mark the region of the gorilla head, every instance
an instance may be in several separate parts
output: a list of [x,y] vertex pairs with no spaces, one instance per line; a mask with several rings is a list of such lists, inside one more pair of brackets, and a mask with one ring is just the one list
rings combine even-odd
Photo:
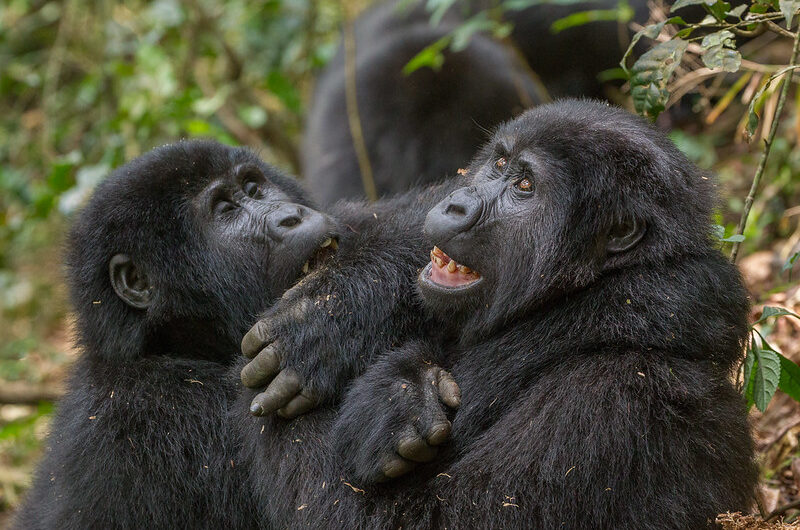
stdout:
[[555,104],[538,107],[501,126],[468,168],[468,185],[456,191],[430,211],[425,224],[426,235],[437,245],[419,281],[428,301],[453,315],[481,313],[475,320],[479,327],[491,326],[553,299],[586,287],[602,275],[707,250],[709,246],[709,217],[713,203],[713,183],[681,154],[667,138],[643,120],[624,111],[591,101],[565,100]]
[[318,260],[322,260],[336,247],[332,221],[309,206],[295,181],[262,162],[247,149],[227,147],[213,141],[188,141],[160,147],[118,169],[100,185],[73,226],[67,258],[72,297],[78,316],[79,338],[86,351],[96,355],[130,359],[143,354],[164,354],[214,359],[228,358],[237,352],[239,339],[254,318]]

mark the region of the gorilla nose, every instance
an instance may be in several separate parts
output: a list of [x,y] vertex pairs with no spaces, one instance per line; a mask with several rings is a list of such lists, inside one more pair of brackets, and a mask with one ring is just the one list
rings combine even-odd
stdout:
[[278,239],[282,239],[294,231],[301,230],[304,222],[315,212],[301,205],[290,203],[284,203],[270,213],[268,217],[268,225],[270,234]]
[[267,226],[270,237],[278,242],[286,239],[307,238],[318,239],[333,229],[334,224],[329,217],[309,207],[293,203],[281,203],[278,207],[273,209],[267,216]]
[[458,234],[467,231],[475,225],[481,215],[481,203],[473,188],[461,188],[450,195],[430,210],[426,218],[424,229],[426,235],[437,243],[443,243],[451,239]]

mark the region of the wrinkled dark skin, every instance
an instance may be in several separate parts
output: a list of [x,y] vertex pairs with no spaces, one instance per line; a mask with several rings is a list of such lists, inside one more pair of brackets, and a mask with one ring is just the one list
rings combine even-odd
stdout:
[[[418,276],[425,307],[441,321],[420,337],[383,354],[354,382],[337,408],[324,405],[289,422],[267,415],[245,435],[244,454],[262,520],[276,527],[360,528],[704,528],[719,512],[749,509],[757,479],[744,402],[729,380],[746,340],[748,302],[737,271],[711,244],[710,209],[715,202],[713,180],[691,164],[665,136],[637,117],[599,103],[567,100],[539,107],[502,126],[469,167],[466,184],[431,209],[423,226],[429,242],[481,275],[480,282],[452,289],[431,282],[428,264]],[[463,391],[457,410],[439,384],[429,384],[444,368]],[[446,418],[451,423],[450,442],[438,446],[425,437]],[[414,458],[429,457],[439,447],[432,461],[413,468],[414,459],[401,454],[411,445]]]

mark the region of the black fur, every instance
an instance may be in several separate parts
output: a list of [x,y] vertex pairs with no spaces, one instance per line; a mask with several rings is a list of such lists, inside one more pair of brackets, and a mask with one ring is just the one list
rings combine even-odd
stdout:
[[[298,237],[274,241],[267,233],[271,229],[259,212],[306,201],[296,182],[266,165],[245,149],[229,148],[213,142],[182,142],[158,148],[120,168],[99,186],[71,230],[66,258],[68,277],[81,357],[72,370],[67,396],[60,402],[47,444],[47,453],[15,522],[19,529],[154,528],[244,528],[256,526],[243,484],[243,469],[237,460],[238,441],[229,426],[228,411],[237,394],[238,374],[229,374],[238,355],[240,339],[256,316],[296,280],[308,242]],[[208,205],[200,200],[209,183],[220,179],[229,188],[243,167],[261,180],[262,200],[247,200],[239,190],[227,200],[254,205],[249,216],[211,218]],[[127,254],[152,283],[156,294],[150,307],[136,310],[115,294],[109,274],[109,259],[119,253]]]
[[[270,418],[243,428],[250,433],[245,447],[262,519],[275,527],[358,528],[703,528],[721,511],[749,509],[757,477],[744,403],[729,376],[741,355],[747,329],[748,302],[737,271],[712,245],[708,223],[715,198],[714,181],[691,164],[662,134],[639,118],[599,103],[569,100],[536,108],[501,127],[469,168],[469,187],[456,191],[432,210],[425,225],[429,238],[453,258],[482,274],[482,283],[458,293],[444,291],[419,276],[424,300],[456,338],[444,342],[431,335],[427,347],[414,342],[385,356],[357,380],[338,411],[321,410],[289,423]],[[373,484],[374,469],[394,451],[401,428],[419,422],[413,386],[428,384],[412,375],[433,361],[450,369],[464,396],[452,424],[452,443],[437,461],[396,482]],[[617,252],[622,233],[646,226],[635,246]],[[475,222],[444,228],[453,215],[468,217],[472,207],[480,210]],[[533,180],[532,192],[519,188],[524,177]]]
[[[72,227],[66,258],[72,301],[77,317],[77,341],[83,352],[54,420],[45,458],[16,520],[17,528],[244,528],[267,525],[254,511],[241,458],[237,423],[250,418],[242,404],[232,408],[240,386],[237,362],[240,340],[260,312],[268,308],[299,278],[304,263],[328,236],[339,236],[340,252],[317,266],[268,312],[290,353],[284,364],[296,369],[325,402],[337,402],[348,380],[363,372],[372,356],[418,332],[425,321],[412,285],[417,269],[424,264],[421,226],[426,211],[447,193],[445,185],[373,204],[340,203],[335,210],[339,223],[311,209],[297,182],[260,161],[251,152],[210,142],[182,142],[156,149],[118,169],[99,187]],[[132,307],[114,292],[108,264],[118,253],[128,255],[153,286],[154,300],[145,310]],[[295,303],[310,301],[298,324]],[[249,197],[245,183],[258,181],[258,192]]]
[[[437,27],[430,26],[430,14],[419,4],[401,7],[402,2],[385,2],[359,17],[355,23],[356,69],[356,90],[361,127],[377,190],[379,195],[405,191],[420,183],[431,183],[453,175],[470,160],[486,138],[486,131],[541,100],[527,71],[512,49],[484,35],[475,34],[466,49],[457,53],[444,51],[445,62],[439,71],[426,67],[405,76],[402,69],[417,53],[463,23],[464,18],[458,10],[450,9]],[[339,51],[319,77],[311,104],[302,154],[303,173],[314,196],[327,204],[343,198],[364,197],[364,191],[347,113],[344,51],[341,45]]]

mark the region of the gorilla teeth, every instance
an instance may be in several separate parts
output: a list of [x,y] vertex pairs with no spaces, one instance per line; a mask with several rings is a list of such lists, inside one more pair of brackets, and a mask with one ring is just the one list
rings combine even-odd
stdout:
[[320,248],[324,248],[330,246],[335,249],[339,246],[335,244],[335,240],[334,239],[329,237],[321,244]]
[[480,278],[480,275],[467,266],[458,264],[457,262],[445,254],[442,250],[435,246],[430,253],[431,262],[439,268],[451,274],[459,273],[465,276],[470,276],[474,278]]
[[302,271],[305,275],[306,274],[309,272],[310,267],[310,263],[307,261],[306,261],[303,266]]

